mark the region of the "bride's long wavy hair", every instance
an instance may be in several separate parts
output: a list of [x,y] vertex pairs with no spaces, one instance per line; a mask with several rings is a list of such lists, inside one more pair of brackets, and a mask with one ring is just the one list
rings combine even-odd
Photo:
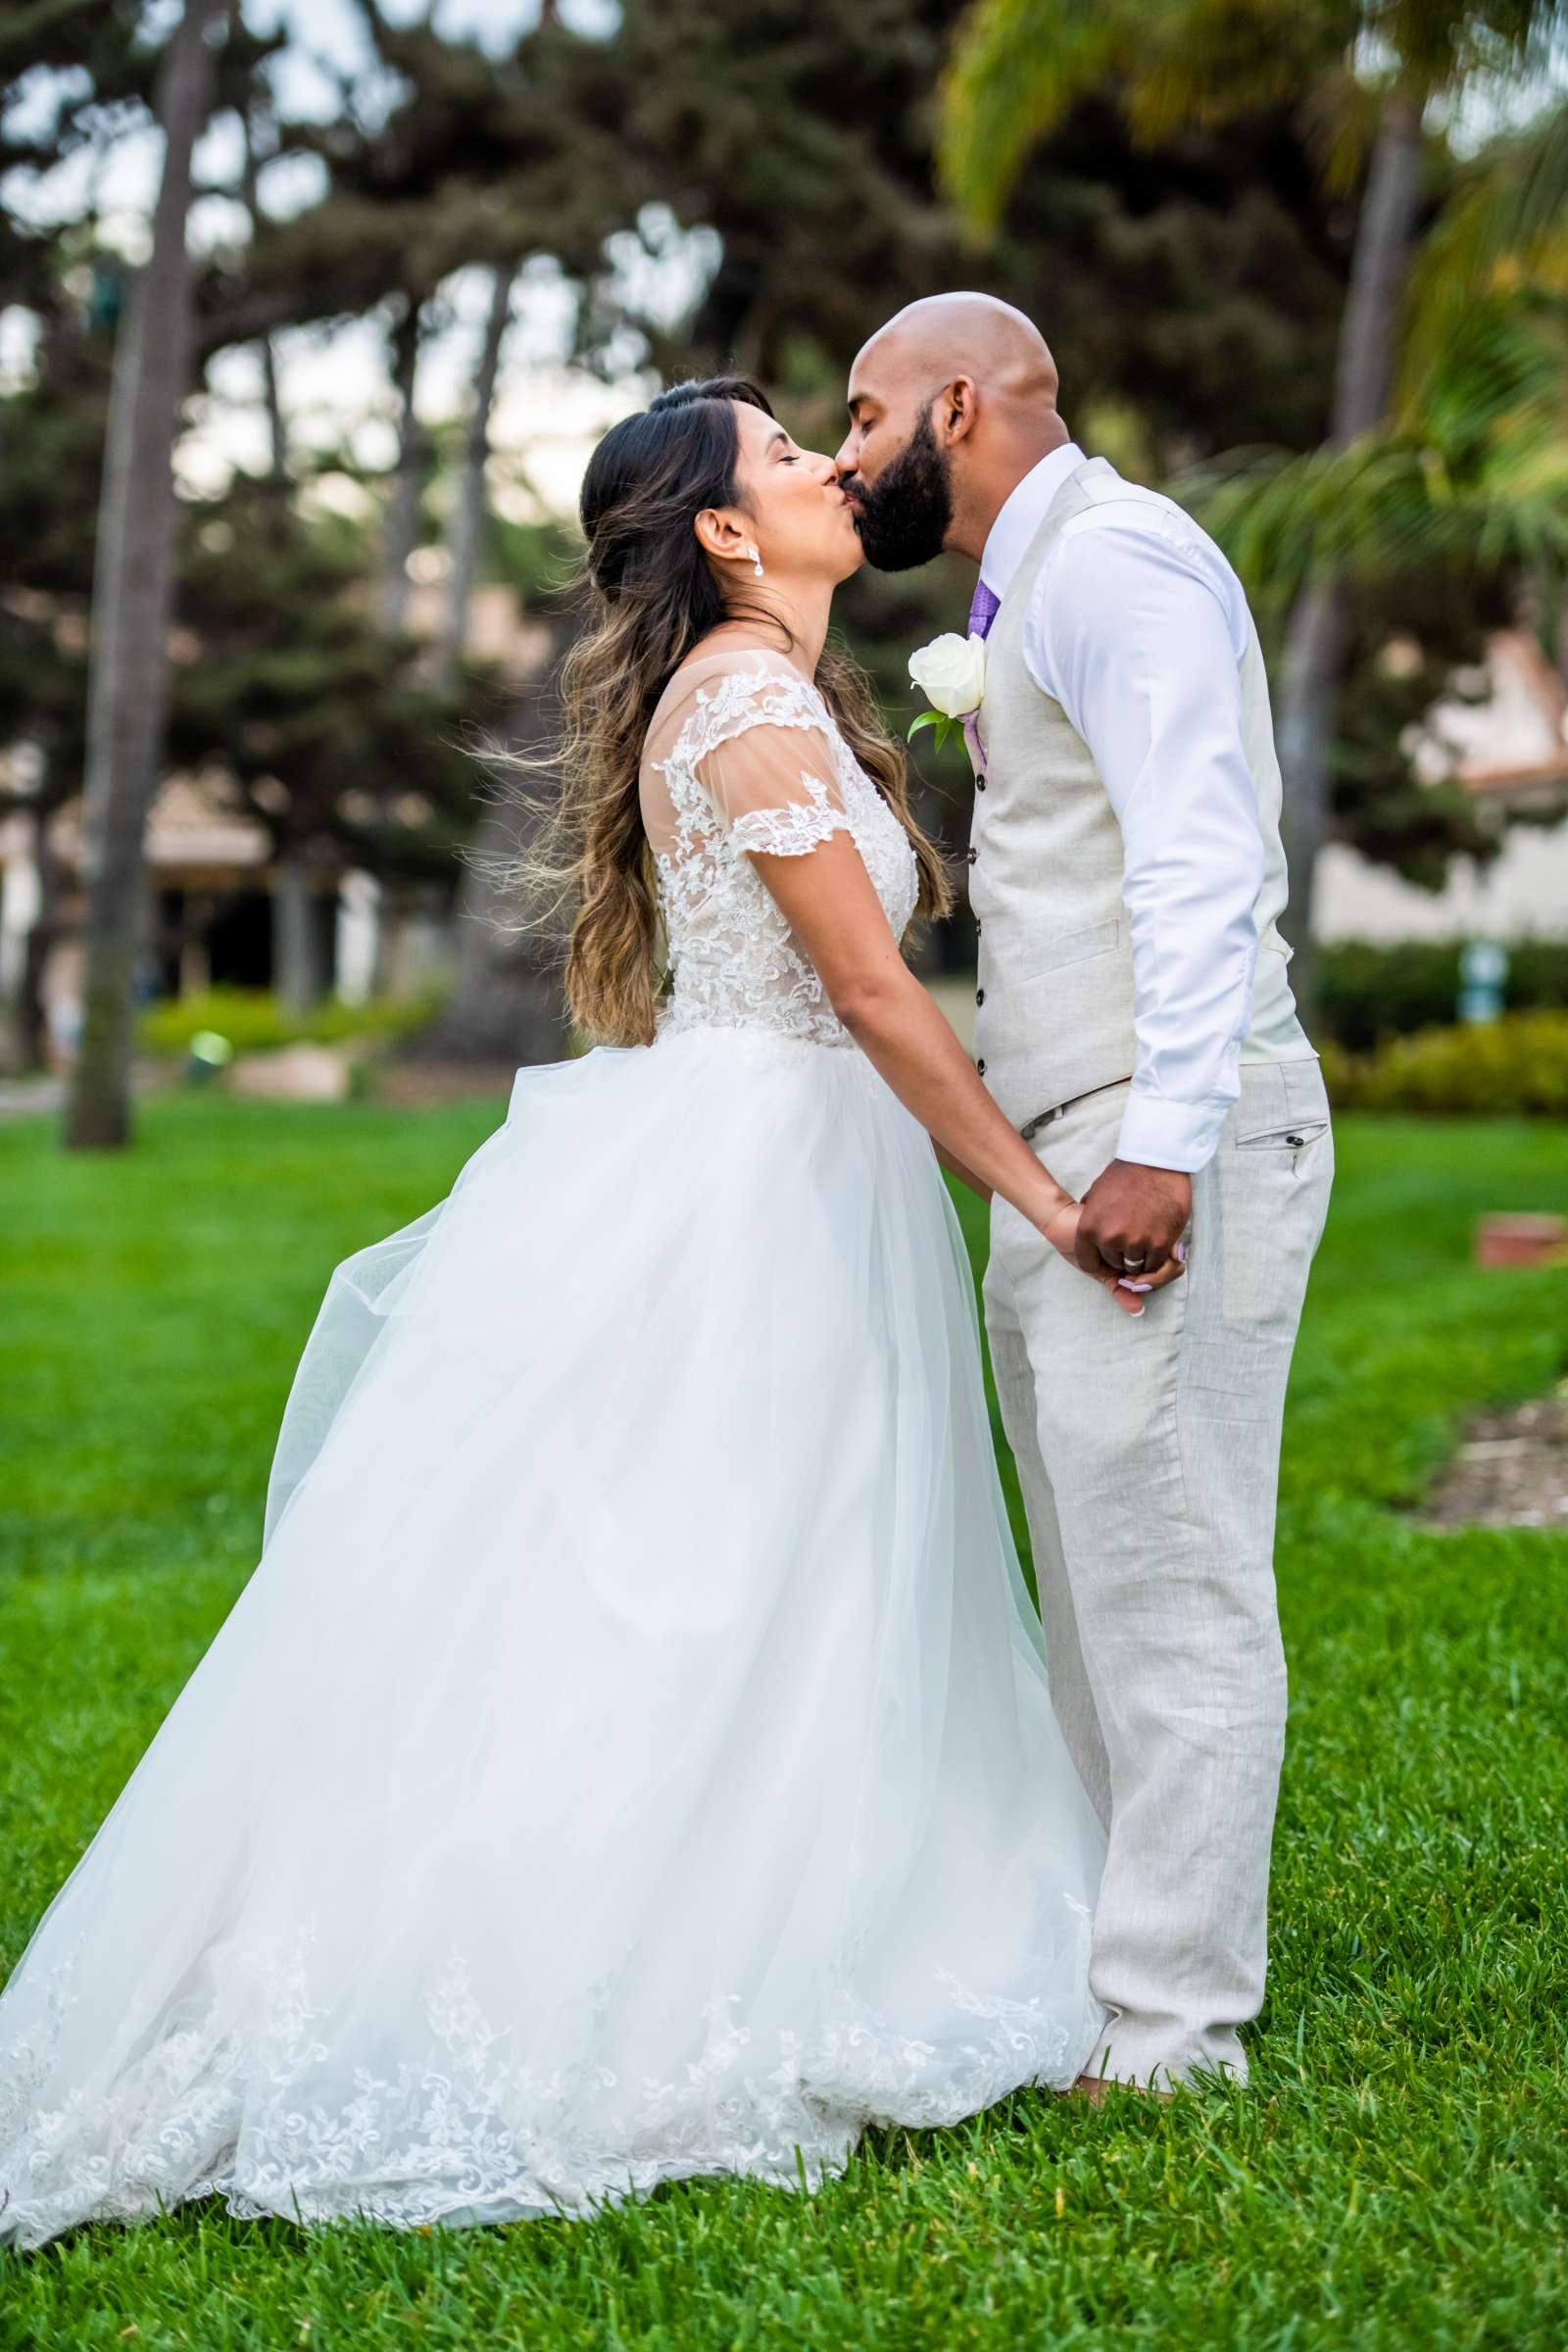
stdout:
[[[559,793],[547,804],[528,796],[534,822],[530,844],[498,877],[508,898],[567,935],[565,993],[574,1024],[595,1042],[627,1046],[652,1042],[662,981],[662,944],[653,857],[639,808],[639,768],[645,736],[661,697],[679,664],[719,622],[743,617],[775,627],[790,650],[789,634],[773,612],[724,596],[692,526],[703,509],[747,504],[737,478],[739,435],[733,403],[747,403],[772,416],[764,394],[747,378],[719,377],[678,384],[603,436],[588,465],[580,499],[588,623],[564,659],[559,681],[563,725],[559,742],[543,760],[501,755],[502,767],[559,775]],[[940,916],[953,902],[941,856],[910,815],[905,754],[880,723],[868,683],[843,652],[827,649],[814,679],[851,750],[908,835],[919,868],[918,913]]]

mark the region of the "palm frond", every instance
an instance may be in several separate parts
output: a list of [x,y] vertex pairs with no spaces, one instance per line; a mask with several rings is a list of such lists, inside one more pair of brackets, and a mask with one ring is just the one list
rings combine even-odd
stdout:
[[1121,8],[1096,0],[977,0],[961,23],[942,88],[942,121],[938,148],[939,172],[944,186],[970,226],[982,234],[994,230],[1032,147],[1059,123],[1085,94],[1096,87],[1126,58],[1127,32]]
[[1121,96],[1133,132],[1149,145],[1167,139],[1196,122],[1213,126],[1249,114],[1298,102],[1333,73],[1354,38],[1363,0],[1296,0],[1284,7],[1279,0],[1184,0],[1182,6],[1146,10],[1132,72]]
[[1496,301],[1474,312],[1427,380],[1421,411],[1395,431],[1366,436],[1343,450],[1324,449],[1301,456],[1268,451],[1240,453],[1188,473],[1173,488],[1224,547],[1252,595],[1267,608],[1289,603],[1307,583],[1335,577],[1387,580],[1433,564],[1456,564],[1528,573],[1555,598],[1568,576],[1568,301],[1544,299],[1526,305]]
[[1562,98],[1527,126],[1493,143],[1476,159],[1423,247],[1412,281],[1405,371],[1406,398],[1413,398],[1474,303],[1493,283],[1539,276],[1545,284],[1568,285],[1568,98]]
[[1195,122],[1215,123],[1297,98],[1329,74],[1353,39],[1365,0],[977,0],[959,25],[943,89],[939,164],[943,184],[973,228],[993,230],[1033,146],[1054,129],[1079,101],[1096,88],[1113,91],[1136,138],[1152,145]]

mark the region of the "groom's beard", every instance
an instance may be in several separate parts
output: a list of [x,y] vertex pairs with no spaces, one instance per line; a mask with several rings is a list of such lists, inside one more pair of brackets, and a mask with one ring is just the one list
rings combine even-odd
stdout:
[[900,454],[884,467],[876,482],[868,486],[853,475],[843,484],[858,505],[857,525],[867,560],[877,568],[892,572],[923,565],[943,552],[954,512],[949,461],[936,442],[929,416],[924,416]]

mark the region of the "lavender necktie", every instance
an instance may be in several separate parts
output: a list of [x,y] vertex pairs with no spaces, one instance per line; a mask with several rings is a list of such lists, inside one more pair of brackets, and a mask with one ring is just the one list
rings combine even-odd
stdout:
[[[999,609],[1000,600],[981,578],[976,585],[968,621],[968,634],[986,638]],[[984,773],[984,749],[980,738],[976,713],[970,713],[963,719],[963,731],[977,778]]]
[[1000,600],[981,578],[977,581],[968,620],[968,634],[986,638],[999,608]]

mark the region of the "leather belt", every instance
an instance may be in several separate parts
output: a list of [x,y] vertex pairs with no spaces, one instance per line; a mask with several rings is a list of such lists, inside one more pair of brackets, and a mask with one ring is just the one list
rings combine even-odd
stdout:
[[1124,1077],[1096,1087],[1037,1114],[1019,1130],[1024,1141],[1032,1140],[1039,1130],[1086,1101],[1129,1083],[1133,1074],[1129,1073]]

